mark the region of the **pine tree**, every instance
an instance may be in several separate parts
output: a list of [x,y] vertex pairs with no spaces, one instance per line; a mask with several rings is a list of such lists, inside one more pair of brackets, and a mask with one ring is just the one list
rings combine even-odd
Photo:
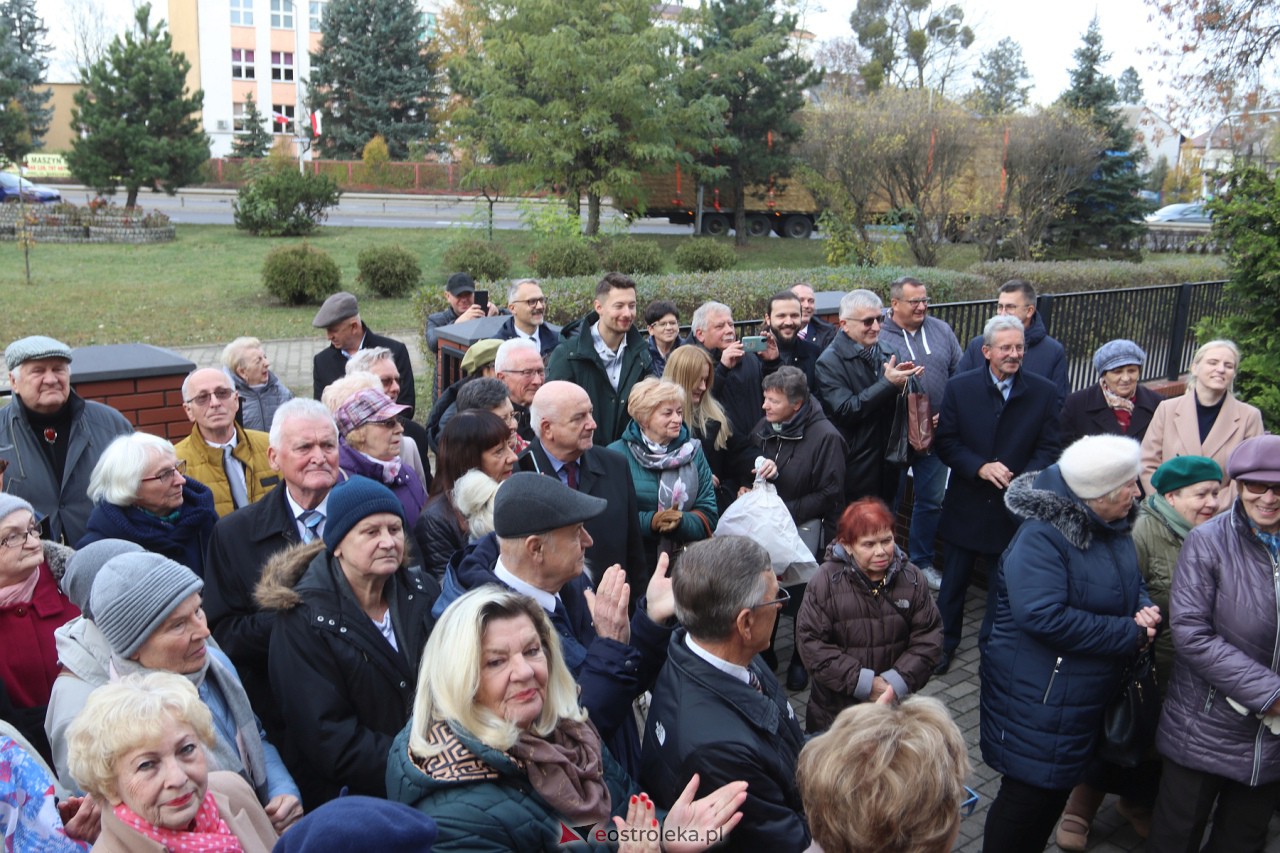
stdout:
[[272,136],[265,127],[265,119],[259,110],[254,96],[250,92],[246,97],[243,121],[246,127],[246,131],[235,136],[232,145],[232,155],[241,158],[263,158],[270,149],[274,141]]
[[1028,82],[1030,78],[1020,45],[1011,38],[1004,38],[992,49],[984,53],[974,77],[978,85],[966,100],[986,115],[1001,115],[1018,110],[1027,105],[1030,86]]
[[1120,101],[1125,104],[1138,104],[1142,102],[1144,92],[1140,76],[1135,67],[1131,66],[1123,71],[1119,78],[1117,90]]
[[52,116],[52,108],[48,105],[52,92],[39,87],[44,83],[48,65],[47,29],[36,11],[35,0],[0,0],[0,111],[8,114],[0,116],[0,159],[18,163],[31,150],[40,147]]
[[82,71],[81,90],[74,95],[73,124],[84,129],[86,135],[75,139],[66,160],[73,176],[101,193],[112,194],[121,184],[127,192],[126,206],[135,206],[140,188],[161,189],[171,195],[194,180],[209,156],[209,143],[198,122],[204,92],[187,93],[186,78],[191,65],[183,54],[172,51],[172,39],[162,21],[153,26],[149,23],[150,4],[143,4],[135,14],[136,30],[116,37],[100,60]]
[[1147,228],[1141,219],[1150,207],[1137,196],[1144,183],[1139,167],[1143,151],[1135,146],[1134,135],[1116,108],[1119,99],[1114,81],[1100,69],[1111,56],[1104,51],[1098,21],[1095,16],[1082,39],[1082,46],[1075,51],[1077,66],[1070,72],[1071,85],[1059,100],[1062,104],[1085,114],[1102,134],[1105,142],[1100,165],[1086,186],[1070,194],[1066,202],[1070,212],[1052,225],[1050,231],[1057,252],[1072,256],[1104,254],[1131,257],[1138,252],[1137,244]]
[[324,131],[317,144],[325,156],[358,159],[365,144],[379,133],[385,138],[393,159],[402,160],[409,156],[409,143],[430,141],[434,131],[432,112],[442,101],[438,50],[426,37],[422,16],[414,0],[332,0],[324,7],[321,50],[311,54],[312,78],[309,85],[310,108],[323,111]]

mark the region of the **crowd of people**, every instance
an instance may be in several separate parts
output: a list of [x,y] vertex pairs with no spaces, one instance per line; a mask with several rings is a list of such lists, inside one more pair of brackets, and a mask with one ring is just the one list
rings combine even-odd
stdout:
[[[1231,393],[1241,354],[1232,341],[1208,341],[1194,354],[1186,394],[1166,400],[1139,382],[1147,355],[1130,340],[1105,341],[1091,356],[1097,382],[1071,393],[1066,352],[1037,314],[1034,286],[1016,279],[999,288],[996,314],[967,346],[929,310],[928,284],[913,278],[843,296],[834,326],[815,316],[815,292],[802,282],[769,298],[759,335],[740,338],[729,306],[710,300],[693,312],[684,338],[679,307],[659,297],[642,309],[636,282],[615,272],[599,280],[590,311],[560,330],[550,327],[541,283],[523,278],[483,306],[469,275],[456,273],[426,331],[503,315],[492,338],[468,347],[461,376],[420,409],[405,345],[369,330],[351,293],[333,294],[313,318],[331,344],[315,355],[313,398],[294,397],[274,373],[257,338],[233,340],[217,368],[193,370],[180,390],[191,434],[176,443],[138,431],[109,406],[80,398],[71,387],[72,350],[53,337],[22,337],[4,350],[14,398],[0,415],[0,791],[7,850],[226,851],[377,849],[488,851],[557,849],[807,851],[949,851],[977,801],[964,739],[943,702],[919,694],[960,656],[968,586],[983,568],[988,592],[978,647],[982,761],[1001,778],[982,831],[988,852],[1086,849],[1093,819],[1107,793],[1153,851],[1262,848],[1280,790],[1280,441],[1265,433],[1259,411]],[[737,500],[765,488],[806,554],[795,573],[752,536],[717,535],[718,520]],[[1164,712],[1122,756],[1101,731],[1147,657]],[[908,394],[927,400],[926,443],[901,459]],[[775,653],[780,615],[793,616],[795,654],[784,666]],[[809,688],[803,721],[791,697]]]

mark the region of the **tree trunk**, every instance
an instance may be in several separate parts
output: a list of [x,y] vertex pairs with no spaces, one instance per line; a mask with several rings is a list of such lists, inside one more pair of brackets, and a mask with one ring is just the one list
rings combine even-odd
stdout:
[[601,197],[596,193],[588,193],[588,217],[586,231],[586,236],[596,236],[599,232],[601,209]]
[[139,192],[139,186],[127,186],[126,208],[130,209],[136,206]]

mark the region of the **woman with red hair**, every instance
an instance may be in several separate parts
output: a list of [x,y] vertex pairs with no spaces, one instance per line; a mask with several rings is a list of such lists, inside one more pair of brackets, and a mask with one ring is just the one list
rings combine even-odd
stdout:
[[923,688],[942,652],[942,622],[923,574],[894,542],[894,517],[882,500],[867,497],[850,504],[840,517],[835,540],[827,549],[825,561],[811,580],[797,618],[797,644],[802,659],[813,680],[806,716],[807,732],[826,730],[843,708],[862,702],[894,703]]

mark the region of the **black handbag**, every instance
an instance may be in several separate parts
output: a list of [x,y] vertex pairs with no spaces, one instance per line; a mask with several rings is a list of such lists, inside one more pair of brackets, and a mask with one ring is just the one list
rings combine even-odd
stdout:
[[1144,760],[1153,744],[1160,716],[1161,702],[1156,676],[1153,651],[1148,646],[1126,667],[1120,689],[1104,710],[1101,740],[1097,752],[1099,758],[1122,767],[1135,767]]
[[903,389],[895,398],[895,407],[885,452],[885,461],[891,465],[905,468],[911,464],[912,451],[910,441],[910,422],[908,392],[908,388],[905,384]]

